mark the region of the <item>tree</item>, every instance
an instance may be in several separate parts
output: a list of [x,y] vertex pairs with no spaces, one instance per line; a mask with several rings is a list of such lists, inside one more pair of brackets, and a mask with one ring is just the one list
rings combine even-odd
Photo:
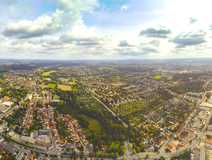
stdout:
[[104,153],[102,152],[100,152],[100,157],[103,157],[104,155]]
[[5,158],[6,157],[2,156],[1,160],[5,160]]
[[125,155],[126,152],[125,149],[122,149],[121,151],[121,155]]
[[106,154],[103,156],[108,157],[108,153],[104,153]]
[[142,141],[139,145],[142,153],[143,151],[144,153],[145,147],[145,145]]
[[144,160],[141,158],[137,159],[140,160]]
[[74,156],[76,156],[76,151],[73,151],[72,154]]
[[40,152],[36,152],[36,156],[39,156],[40,154]]
[[150,157],[149,154],[146,154],[146,158],[148,159]]
[[115,154],[116,160],[119,156],[118,152],[117,151]]
[[99,156],[99,152],[97,151],[95,154],[96,158],[97,157]]
[[166,157],[162,156],[161,155],[160,160],[165,160],[165,158]]
[[68,148],[67,146],[66,151],[69,152],[70,150],[69,146]]
[[134,149],[132,150],[133,154],[136,154],[136,150]]
[[93,156],[93,152],[90,152],[89,155],[91,158]]
[[80,158],[81,160],[84,156],[84,151],[81,151],[80,154]]
[[114,153],[112,153],[114,152],[110,153],[110,157],[113,158],[114,157]]

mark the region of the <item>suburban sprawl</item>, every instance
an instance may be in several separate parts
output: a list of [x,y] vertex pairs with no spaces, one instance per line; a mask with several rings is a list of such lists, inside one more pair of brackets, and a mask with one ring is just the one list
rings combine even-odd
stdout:
[[180,59],[178,60],[157,60],[95,61],[19,61],[5,60],[0,61],[0,159],[22,160],[54,160],[58,159],[67,160],[109,160],[113,159],[126,160],[138,160],[147,159],[152,160],[174,160],[178,159],[193,160],[212,160],[212,65],[209,59]]

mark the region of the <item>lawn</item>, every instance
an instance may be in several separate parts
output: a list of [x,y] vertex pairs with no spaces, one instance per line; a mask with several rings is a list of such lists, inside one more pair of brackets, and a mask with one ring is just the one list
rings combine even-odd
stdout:
[[113,68],[105,67],[99,67],[102,68],[107,69],[113,71],[119,72],[119,70]]
[[58,89],[64,90],[67,91],[71,91],[71,86],[58,84]]
[[56,84],[49,83],[48,86],[53,89],[56,87]]
[[47,76],[51,74],[51,73],[58,72],[54,70],[51,71],[47,72],[45,72],[41,75],[43,76]]
[[43,78],[41,79],[51,81],[51,78]]
[[42,72],[45,71],[41,68],[38,68],[37,70],[38,72]]
[[84,117],[89,123],[88,129],[92,131],[93,131],[94,135],[96,136],[102,133],[103,130],[105,132],[102,126],[99,121],[98,121],[94,119],[84,115]]
[[0,82],[4,82],[5,81],[0,78]]
[[71,85],[76,84],[76,82],[70,82]]
[[150,77],[150,78],[157,79],[161,79],[163,77],[160,75],[156,75],[155,77],[151,76]]

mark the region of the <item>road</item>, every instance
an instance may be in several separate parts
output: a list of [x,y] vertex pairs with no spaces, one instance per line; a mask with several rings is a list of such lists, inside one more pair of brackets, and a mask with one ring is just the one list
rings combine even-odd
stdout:
[[119,121],[121,121],[124,126],[127,127],[129,126],[119,118],[111,109],[106,106],[103,102],[93,95],[86,89],[78,83],[87,93],[91,95],[91,97],[95,98],[98,102],[102,104],[108,111],[112,113],[112,115],[116,116],[117,117]]
[[[172,137],[167,140],[165,144],[161,147],[160,152],[159,154],[158,154],[154,152],[144,152],[136,154],[133,155],[131,151],[133,149],[128,149],[129,139],[125,142],[124,146],[126,151],[126,154],[122,157],[125,158],[127,160],[132,160],[135,158],[144,158],[145,160],[146,154],[149,154],[151,159],[157,159],[163,156],[166,158],[170,158],[178,154],[182,153],[186,150],[192,148],[199,143],[205,132],[205,130],[209,122],[210,117],[211,119],[211,113],[205,125],[205,126],[201,132],[199,133],[197,138],[193,140],[191,144],[179,150],[176,150],[176,152],[169,153],[165,153],[164,148],[165,150],[166,145],[172,140]],[[29,155],[29,150],[33,150],[35,151],[47,153],[52,155],[56,155],[60,156],[60,155],[65,152],[57,149],[56,150],[56,145],[54,141],[53,147],[51,150],[43,149],[36,148],[36,149],[29,148],[24,150],[26,152],[28,152],[27,158]],[[128,127],[117,115],[102,102],[97,98],[93,95],[90,95],[98,101],[109,111],[115,116],[117,116],[124,126]],[[18,144],[14,144],[15,147],[21,149],[19,150],[23,150],[23,146],[22,146]],[[200,100],[196,105],[198,106],[202,101],[207,91],[205,91],[203,95],[201,102]],[[85,153],[84,157],[88,158],[89,156],[90,158],[89,153]],[[85,88],[81,86],[87,93],[91,93],[85,89]],[[208,82],[206,82],[204,86],[203,85],[204,89],[206,84],[207,85]],[[77,152],[77,155],[80,155],[80,152]],[[73,152],[68,152],[68,154],[71,154]],[[109,159],[107,158],[100,158],[103,159]]]

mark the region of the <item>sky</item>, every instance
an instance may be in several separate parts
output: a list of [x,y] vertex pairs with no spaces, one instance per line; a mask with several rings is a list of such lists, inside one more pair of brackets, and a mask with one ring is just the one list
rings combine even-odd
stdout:
[[212,57],[212,18],[211,20],[212,11],[211,7],[212,1],[208,0],[178,0],[176,1],[166,0],[75,0],[0,0],[0,51],[1,59],[54,59],[77,60],[120,59],[153,59],[176,58],[197,58]]

